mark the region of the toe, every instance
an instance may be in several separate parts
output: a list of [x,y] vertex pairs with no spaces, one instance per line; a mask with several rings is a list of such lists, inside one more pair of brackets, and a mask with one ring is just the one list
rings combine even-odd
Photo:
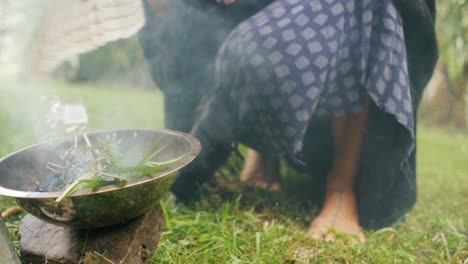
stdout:
[[277,193],[281,192],[282,189],[281,184],[276,182],[277,183],[272,183],[270,189],[273,192]]
[[327,233],[324,238],[324,242],[335,242],[336,240],[336,235],[332,233]]
[[311,225],[307,233],[307,235],[316,240],[323,239],[324,236],[327,232],[328,231],[328,227],[325,225],[320,222],[322,221],[316,220],[315,220]]
[[323,236],[323,233],[319,232],[318,232],[315,230],[309,229],[309,231],[307,233],[308,236],[315,240],[321,240]]

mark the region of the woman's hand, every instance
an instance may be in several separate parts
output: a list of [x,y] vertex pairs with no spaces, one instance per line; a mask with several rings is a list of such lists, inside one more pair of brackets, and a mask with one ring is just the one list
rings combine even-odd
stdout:
[[227,5],[233,4],[236,0],[216,0],[217,3],[223,3]]

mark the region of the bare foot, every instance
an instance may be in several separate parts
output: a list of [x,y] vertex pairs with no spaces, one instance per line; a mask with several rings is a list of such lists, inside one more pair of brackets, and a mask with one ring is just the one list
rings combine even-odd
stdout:
[[333,133],[336,152],[334,164],[328,177],[327,190],[324,207],[317,218],[311,224],[308,233],[311,237],[327,241],[331,241],[335,240],[332,230],[336,232],[356,237],[350,241],[357,244],[357,240],[365,244],[365,237],[360,227],[357,206],[356,197],[354,191],[354,182],[361,156],[361,152],[364,132],[367,124],[368,108],[369,100],[366,96],[366,102],[364,111],[335,118],[333,122]]
[[322,239],[327,242],[336,240],[335,236],[332,231],[352,236],[351,242],[354,243],[358,241],[365,243],[366,239],[359,225],[356,201],[354,193],[349,191],[335,191],[328,194],[325,204],[319,215],[311,224],[308,233],[313,239]]
[[245,164],[241,174],[240,180],[245,183],[253,183],[256,187],[264,189],[268,189],[274,192],[281,192],[281,185],[279,181],[279,163],[277,159],[267,161],[263,159],[261,155],[257,152],[253,150],[249,150],[247,156]]

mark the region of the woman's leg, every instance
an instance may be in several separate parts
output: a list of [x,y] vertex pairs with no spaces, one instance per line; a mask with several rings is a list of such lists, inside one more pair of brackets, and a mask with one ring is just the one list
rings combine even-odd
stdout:
[[250,149],[248,151],[246,160],[240,178],[242,182],[248,183],[252,183],[256,186],[263,189],[270,189],[271,191],[278,192],[281,190],[280,177],[280,162],[278,158],[274,157],[267,158],[263,156],[259,153],[254,150]]
[[329,174],[324,205],[318,217],[312,222],[308,233],[315,238],[323,238],[328,241],[334,238],[328,232],[331,228],[338,232],[357,236],[362,243],[366,240],[361,230],[359,223],[356,199],[354,188],[354,181],[357,171],[361,155],[362,145],[364,132],[366,128],[368,113],[368,101],[366,98],[366,103],[364,111],[357,113],[353,113],[343,117],[339,117],[335,119],[333,125],[336,154],[334,164]]

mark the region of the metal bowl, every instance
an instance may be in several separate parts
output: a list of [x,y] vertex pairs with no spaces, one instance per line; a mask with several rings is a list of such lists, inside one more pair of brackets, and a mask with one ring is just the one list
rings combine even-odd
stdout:
[[66,198],[57,205],[52,202],[60,196],[62,192],[38,192],[38,185],[49,182],[53,176],[52,172],[46,168],[49,161],[54,162],[61,158],[57,153],[62,153],[78,140],[78,144],[84,144],[84,136],[72,136],[35,145],[16,152],[0,159],[0,195],[11,197],[28,212],[41,219],[54,224],[79,228],[96,228],[119,224],[143,214],[158,203],[168,191],[172,185],[179,170],[191,162],[199,153],[201,148],[198,140],[187,134],[166,130],[141,130],[119,130],[91,133],[87,134],[90,141],[95,142],[103,138],[114,137],[122,141],[118,146],[118,152],[123,160],[129,164],[136,163],[159,141],[167,147],[152,160],[156,161],[163,161],[183,156],[181,161],[161,172],[126,183],[117,185],[111,185],[95,189],[81,190]]

